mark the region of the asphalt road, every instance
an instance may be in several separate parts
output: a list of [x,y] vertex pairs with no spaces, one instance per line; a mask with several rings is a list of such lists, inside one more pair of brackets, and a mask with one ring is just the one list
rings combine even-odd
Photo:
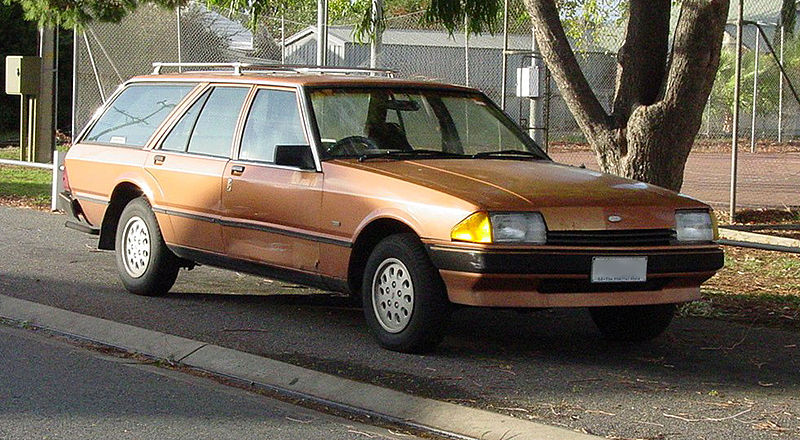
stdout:
[[423,356],[399,354],[379,349],[365,329],[361,311],[350,306],[346,300],[312,290],[205,267],[181,273],[172,294],[156,299],[127,294],[117,279],[112,253],[94,251],[97,239],[63,228],[64,216],[0,206],[0,293],[82,313],[208,342],[425,396],[479,407],[550,424],[615,438],[723,439],[800,438],[800,334],[726,322],[693,318],[678,318],[665,335],[650,343],[633,346],[607,343],[600,338],[584,310],[551,310],[532,313],[466,308],[456,313],[447,337],[437,352]]
[[26,330],[0,326],[0,439],[226,439],[356,439],[405,440],[413,437],[358,423],[292,405],[202,378],[141,363],[134,360],[104,355]]

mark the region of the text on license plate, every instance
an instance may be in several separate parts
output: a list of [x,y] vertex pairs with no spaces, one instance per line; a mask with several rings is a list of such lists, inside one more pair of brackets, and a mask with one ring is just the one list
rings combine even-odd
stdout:
[[591,282],[596,283],[637,282],[642,282],[646,281],[647,269],[647,256],[627,257],[599,257],[597,256],[592,258],[591,275]]

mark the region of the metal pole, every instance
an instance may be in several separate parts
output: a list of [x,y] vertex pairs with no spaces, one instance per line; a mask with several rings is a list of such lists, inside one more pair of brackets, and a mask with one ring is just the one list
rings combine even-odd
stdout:
[[751,129],[750,152],[755,153],[756,133],[757,102],[758,94],[758,83],[759,71],[758,73],[760,50],[760,43],[761,37],[759,33],[755,32],[756,41],[755,39],[754,66],[753,98],[752,106]]
[[706,106],[706,128],[705,132],[706,138],[710,138],[711,116],[711,96],[709,96]]
[[71,119],[71,137],[73,142],[77,134],[77,124],[76,120],[77,108],[77,87],[78,65],[79,59],[78,48],[79,50],[78,41],[78,34],[77,29],[73,29],[73,51],[72,74],[72,101],[71,106],[72,110]]
[[[182,56],[182,36],[181,17],[180,6],[176,10],[176,16],[177,50],[177,59],[178,63],[183,63]],[[182,72],[182,67],[178,65],[178,73]]]
[[84,44],[85,43],[91,66],[95,77],[98,91],[103,104],[106,100],[99,74],[93,55],[91,49],[85,30],[83,33]]
[[285,45],[285,14],[286,13],[282,12],[281,17],[281,63],[285,65],[285,58],[286,54]]
[[508,52],[508,24],[509,12],[508,8],[509,4],[509,0],[504,0],[503,37],[502,62],[501,65],[502,72],[501,73],[501,109],[506,110],[507,77],[508,59],[507,50]]
[[465,85],[468,86],[470,85],[469,64],[470,64],[469,57],[469,35],[468,22],[468,18],[465,13],[464,21],[465,49]]
[[[782,141],[782,130],[783,108],[783,90],[784,80],[783,75],[779,75],[779,99],[777,136],[777,140],[780,144]],[[784,55],[785,33],[785,26],[781,23],[780,32],[780,63],[782,67],[784,63]]]
[[317,0],[317,66],[325,66],[327,62],[327,0]]
[[743,9],[743,0],[738,0],[738,6],[736,45],[735,80],[732,137],[731,168],[730,203],[730,219],[731,223],[735,222],[736,204],[737,158],[739,121],[740,99],[741,65],[742,45]]
[[381,23],[383,19],[383,0],[372,0],[371,5],[372,5],[371,20],[372,38],[370,48],[370,68],[377,68],[381,65],[380,61],[380,57],[382,49],[382,38]]
[[544,136],[543,136],[545,124],[544,118],[543,95],[544,89],[542,79],[544,71],[544,67],[535,34],[531,29],[532,43],[531,75],[535,75],[537,83],[537,96],[531,99],[531,104],[529,110],[529,115],[530,135],[539,146],[546,150],[548,148],[544,144]]

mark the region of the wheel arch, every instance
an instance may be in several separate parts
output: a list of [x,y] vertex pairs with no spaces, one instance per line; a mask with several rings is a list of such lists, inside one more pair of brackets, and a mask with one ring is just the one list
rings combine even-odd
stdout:
[[137,185],[131,182],[125,181],[117,184],[112,192],[110,199],[101,224],[100,235],[98,249],[111,250],[115,250],[115,238],[119,220],[123,210],[130,201],[144,195],[144,191]]
[[385,238],[391,235],[403,233],[412,233],[419,237],[416,231],[409,225],[395,218],[383,217],[373,220],[362,228],[352,246],[352,250],[348,267],[348,275],[347,282],[349,291],[356,296],[360,295],[361,284],[366,263],[372,251],[379,242]]

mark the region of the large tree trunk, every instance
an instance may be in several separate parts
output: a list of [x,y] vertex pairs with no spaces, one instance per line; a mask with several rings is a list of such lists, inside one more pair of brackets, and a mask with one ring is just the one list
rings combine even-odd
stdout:
[[678,191],[682,184],[685,163],[702,120],[702,112],[712,87],[719,61],[723,32],[730,0],[683,0],[681,16],[675,34],[671,58],[668,62],[670,0],[631,0],[629,19],[624,43],[618,56],[617,84],[612,114],[606,113],[595,96],[579,67],[564,31],[553,0],[525,0],[533,20],[534,31],[544,59],[578,124],[592,145],[602,170],[626,177],[644,181]]

